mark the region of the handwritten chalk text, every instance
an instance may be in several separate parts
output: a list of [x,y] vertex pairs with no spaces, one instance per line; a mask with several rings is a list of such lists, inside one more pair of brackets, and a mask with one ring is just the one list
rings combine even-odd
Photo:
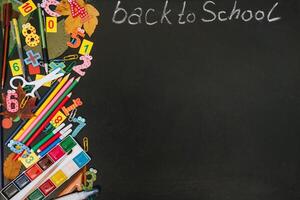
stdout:
[[278,8],[278,2],[274,3],[270,8],[260,9],[243,9],[239,7],[237,1],[233,2],[232,10],[224,10],[219,7],[214,1],[205,1],[202,5],[201,9],[196,10],[192,11],[192,8],[187,5],[189,4],[185,1],[182,2],[182,6],[179,13],[172,10],[170,4],[168,0],[166,0],[163,5],[161,9],[153,8],[147,8],[137,7],[132,10],[126,10],[126,5],[123,5],[121,1],[118,1],[112,16],[112,22],[116,24],[120,24],[127,23],[131,25],[145,24],[151,26],[158,24],[166,24],[170,25],[175,24],[191,24],[199,22],[206,23],[215,22],[238,21],[246,22],[255,21],[259,22],[262,21],[269,23],[277,21],[281,19],[281,17],[277,15],[276,9]]

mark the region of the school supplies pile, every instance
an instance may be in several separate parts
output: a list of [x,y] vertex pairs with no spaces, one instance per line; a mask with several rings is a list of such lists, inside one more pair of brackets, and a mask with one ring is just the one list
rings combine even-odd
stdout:
[[[91,55],[93,44],[91,38],[98,24],[99,13],[96,8],[83,0],[49,0],[35,1],[1,0],[1,37],[2,41],[1,84],[1,126],[0,130],[1,136],[1,169],[0,177],[1,183],[1,196],[7,200],[39,200],[52,198],[77,200],[78,199],[95,199],[94,195],[100,191],[94,187],[98,170],[86,167],[92,159],[88,154],[88,137],[83,137],[82,143],[77,137],[79,133],[84,134],[83,130],[87,123],[85,118],[78,114],[83,102],[81,97],[77,97],[74,91],[91,66],[93,57]],[[9,152],[4,160],[4,151]]]

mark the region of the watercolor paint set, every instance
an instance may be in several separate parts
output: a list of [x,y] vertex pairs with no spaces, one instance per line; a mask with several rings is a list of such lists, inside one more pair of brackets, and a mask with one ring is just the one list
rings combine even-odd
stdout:
[[56,146],[46,155],[40,159],[37,163],[33,165],[20,175],[13,181],[1,190],[1,195],[7,200],[18,200],[22,199],[33,200],[41,200],[46,198],[81,169],[88,164],[91,159],[78,143],[75,140],[72,136],[67,136],[60,144]]

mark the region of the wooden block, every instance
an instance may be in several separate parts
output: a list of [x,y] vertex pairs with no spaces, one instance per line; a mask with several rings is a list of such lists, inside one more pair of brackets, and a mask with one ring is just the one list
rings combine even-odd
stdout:
[[93,46],[93,42],[92,42],[88,40],[84,39],[81,45],[79,52],[79,54],[84,55],[89,55],[91,51]]
[[67,117],[60,111],[57,112],[57,113],[53,118],[50,123],[56,128],[60,125],[65,121]]
[[11,70],[13,76],[23,75],[24,74],[21,64],[21,60],[19,59],[15,59],[17,60],[13,60],[9,61],[9,63]]
[[57,18],[55,17],[46,17],[46,32],[55,33],[57,32]]
[[26,16],[32,12],[37,9],[37,8],[35,4],[32,0],[30,0],[24,3],[20,6],[18,8],[22,15],[25,16]]
[[24,158],[20,157],[19,159],[22,163],[24,166],[24,167],[28,168],[39,161],[39,157],[32,151],[31,152],[27,158]]

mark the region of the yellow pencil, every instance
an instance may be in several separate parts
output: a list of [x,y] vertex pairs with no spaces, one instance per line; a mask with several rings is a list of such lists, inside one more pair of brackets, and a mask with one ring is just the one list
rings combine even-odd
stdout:
[[45,101],[35,113],[33,117],[24,125],[16,135],[13,140],[18,140],[26,129],[30,126],[30,125],[35,119],[44,109],[49,103],[53,98],[60,90],[64,85],[67,81],[69,77],[70,74],[66,75],[68,76],[65,76],[53,91]]

